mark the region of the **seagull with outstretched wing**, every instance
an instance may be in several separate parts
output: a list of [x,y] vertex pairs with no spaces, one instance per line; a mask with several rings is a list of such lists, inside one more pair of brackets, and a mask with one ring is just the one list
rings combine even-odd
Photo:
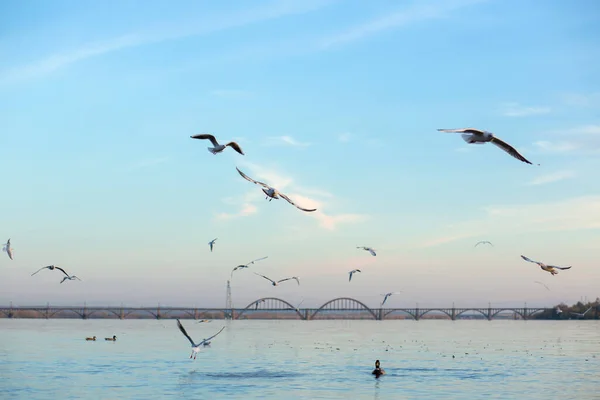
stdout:
[[186,338],[190,341],[192,348],[193,352],[190,356],[190,358],[196,359],[197,354],[200,350],[200,348],[205,346],[206,343],[210,343],[210,340],[220,334],[225,328],[225,326],[222,327],[221,330],[214,335],[208,338],[204,339],[200,343],[195,343],[186,331],[178,318],[177,321],[177,325],[179,329]]
[[541,262],[535,261],[525,256],[521,255],[521,258],[525,260],[526,261],[533,263],[538,264],[542,270],[546,271],[554,275],[558,274],[558,270],[557,272],[556,269],[562,270],[566,270],[571,268],[571,266],[566,267],[562,267],[547,265]]
[[231,278],[234,272],[239,269],[242,269],[247,268],[251,265],[258,261],[268,258],[268,256],[263,257],[258,259],[256,259],[246,264],[239,265],[233,268],[232,272],[231,273]]
[[395,294],[398,294],[402,292],[388,292],[390,293],[382,294],[380,295],[385,297],[384,298],[381,304],[381,306],[383,306],[389,297]]
[[2,251],[6,252],[10,259],[13,260],[13,249],[11,246],[11,239],[9,238],[7,242],[3,246]]
[[32,276],[36,274],[44,269],[54,270],[54,269],[58,270],[62,272],[68,277],[70,276],[63,268],[52,265],[48,265],[50,266],[43,267],[38,270],[32,274],[30,275]]
[[349,272],[349,282],[351,281],[353,274],[358,272],[359,273],[362,271],[359,269],[355,269]]
[[262,277],[267,280],[269,280],[272,284],[274,286],[278,286],[279,284],[280,283],[288,280],[295,279],[299,286],[299,280],[297,277],[285,278],[278,281],[275,281],[263,275],[256,273],[255,274]]
[[492,246],[493,248],[493,244],[491,242],[487,241],[480,241],[476,243],[474,247],[476,247],[480,244],[488,244]]
[[376,252],[373,248],[369,247],[361,246],[357,246],[357,249],[362,249],[369,252],[372,256],[376,256]]
[[212,252],[213,251],[213,247],[215,243],[218,238],[216,238],[214,239],[208,243],[210,247],[210,251]]
[[241,148],[236,142],[232,141],[224,145],[219,144],[214,135],[208,134],[198,134],[190,136],[193,139],[206,139],[210,140],[214,147],[208,147],[208,151],[215,155],[225,150],[226,147],[230,147],[240,154],[245,155]]

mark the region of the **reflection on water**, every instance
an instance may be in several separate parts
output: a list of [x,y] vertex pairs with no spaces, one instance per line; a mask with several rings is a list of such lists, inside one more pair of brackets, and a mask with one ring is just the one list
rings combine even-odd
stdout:
[[[226,328],[212,343],[212,347],[201,350],[196,360],[189,360],[190,344],[171,320],[15,320],[1,319],[0,324],[0,398],[32,399],[141,398],[145,399],[182,398],[273,399],[383,399],[426,398],[485,399],[493,397],[528,399],[568,398],[586,399],[599,398],[589,371],[600,371],[600,321],[419,321],[310,321],[222,321]],[[210,324],[192,324],[187,331],[193,336],[205,337],[214,333]],[[387,373],[377,379],[370,373],[377,358]],[[108,337],[119,336],[117,341],[84,341],[87,336]]]

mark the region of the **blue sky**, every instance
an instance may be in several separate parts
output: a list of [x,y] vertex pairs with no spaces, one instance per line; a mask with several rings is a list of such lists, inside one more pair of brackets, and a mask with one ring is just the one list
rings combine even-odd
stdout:
[[[171,305],[224,306],[226,282],[234,266],[264,256],[269,258],[233,275],[233,303],[240,308],[259,298],[273,296],[314,308],[335,297],[353,297],[375,307],[386,291],[403,291],[388,300],[389,306],[507,305],[550,305],[599,295],[598,244],[600,240],[600,84],[596,68],[600,63],[600,5],[595,1],[528,1],[309,1],[233,2],[139,2],[6,1],[0,4],[0,125],[3,179],[1,236],[12,239],[14,260],[1,256],[0,303]],[[535,165],[521,163],[492,145],[467,145],[458,134],[437,132],[437,128],[485,128],[514,146]],[[281,201],[266,202],[259,188],[237,175],[235,167],[276,187],[302,205],[319,209],[308,215]],[[246,156],[228,150],[215,156],[207,152],[208,143],[191,139],[189,135],[210,131],[223,141],[238,140]],[[47,264],[58,264],[84,280],[60,285],[57,272],[30,273]],[[553,277],[519,258],[520,254],[551,264],[574,266]],[[251,270],[276,279],[297,275],[302,282],[273,287]],[[355,248],[364,245],[378,249],[377,258]],[[495,247],[472,247],[478,240],[491,240]],[[207,241],[219,237],[213,254],[208,249]],[[348,284],[348,270],[362,269]],[[533,281],[545,282],[550,291]]]

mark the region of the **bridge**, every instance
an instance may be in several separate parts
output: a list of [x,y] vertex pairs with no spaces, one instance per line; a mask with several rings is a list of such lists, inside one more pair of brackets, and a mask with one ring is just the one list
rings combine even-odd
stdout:
[[330,300],[318,308],[299,308],[281,298],[267,297],[252,302],[244,308],[224,308],[172,307],[115,307],[63,306],[16,306],[0,307],[0,318],[92,318],[137,319],[147,318],[160,319],[178,318],[185,319],[293,319],[308,320],[331,319],[371,319],[375,320],[396,319],[412,319],[417,321],[423,318],[439,317],[453,320],[476,316],[481,319],[491,320],[498,317],[501,313],[509,313],[515,318],[527,320],[542,312],[553,312],[553,308],[523,308],[487,307],[457,308],[453,307],[427,308],[385,308],[371,308],[359,300],[345,297]]

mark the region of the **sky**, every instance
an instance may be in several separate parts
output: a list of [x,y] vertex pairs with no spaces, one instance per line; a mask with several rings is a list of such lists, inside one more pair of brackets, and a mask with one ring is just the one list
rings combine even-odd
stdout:
[[[231,279],[233,306],[241,308],[262,297],[273,297],[315,308],[336,297],[351,297],[377,308],[386,292],[400,292],[386,301],[388,307],[428,307],[547,306],[600,297],[598,258],[600,247],[600,46],[600,3],[594,0],[437,0],[388,1],[326,0],[229,2],[195,1],[162,2],[118,1],[7,1],[0,2],[0,168],[3,172],[1,239],[11,239],[14,261],[0,253],[0,304],[171,306],[225,307],[227,279]],[[516,160],[492,144],[466,144],[457,133],[438,132],[439,127],[487,129],[519,150],[533,165]],[[236,174],[235,166],[253,178],[271,184],[303,207],[317,207],[314,213],[304,213],[282,200],[267,201],[260,188]],[[246,153],[242,156],[229,148],[216,156],[207,151],[210,142],[190,139],[191,134],[212,133],[222,142],[237,141]],[[549,264],[573,266],[554,277],[520,258],[520,254]],[[61,272],[45,270],[32,277],[30,273],[52,263],[83,279],[59,284]],[[252,272],[275,278],[300,277],[276,287]],[[266,259],[230,276],[233,267],[266,255]],[[370,246],[378,252],[376,258],[356,246]],[[490,240],[494,246],[473,246],[480,240]],[[348,282],[349,270],[362,270]],[[212,253],[207,243],[218,237]]]

